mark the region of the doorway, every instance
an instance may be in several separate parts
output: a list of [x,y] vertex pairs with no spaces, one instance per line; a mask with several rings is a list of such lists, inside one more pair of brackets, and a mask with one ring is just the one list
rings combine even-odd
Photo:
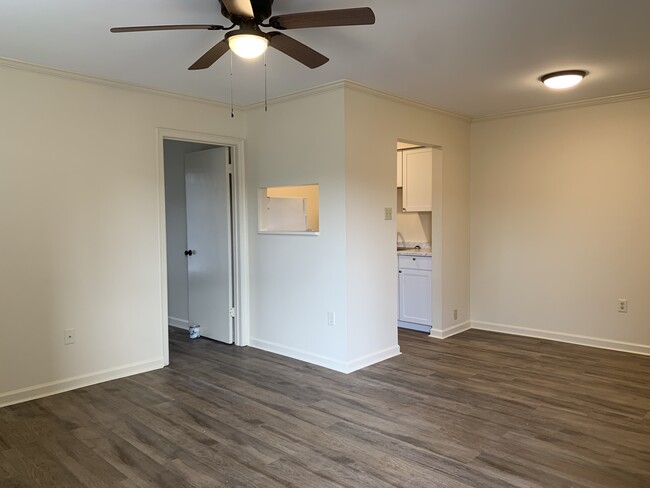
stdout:
[[442,272],[443,227],[442,222],[442,165],[443,151],[442,147],[431,144],[408,141],[397,139],[397,212],[396,217],[398,256],[398,325],[402,327],[429,333],[431,337],[441,338],[443,329]]
[[190,325],[200,324],[202,336],[229,344],[248,345],[246,262],[245,214],[242,210],[244,198],[242,158],[243,141],[200,134],[191,134],[159,129],[159,152],[161,184],[161,220],[164,225],[161,233],[163,282],[163,350],[165,364],[169,364],[169,325],[187,330]]

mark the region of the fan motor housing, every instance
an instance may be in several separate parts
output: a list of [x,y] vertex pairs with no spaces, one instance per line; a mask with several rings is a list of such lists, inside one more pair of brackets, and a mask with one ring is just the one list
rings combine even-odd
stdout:
[[[255,22],[260,23],[266,19],[271,15],[273,0],[250,0],[255,16]],[[230,20],[235,24],[239,24],[241,21],[250,19],[236,15],[230,13],[221,0],[219,0],[222,15]]]

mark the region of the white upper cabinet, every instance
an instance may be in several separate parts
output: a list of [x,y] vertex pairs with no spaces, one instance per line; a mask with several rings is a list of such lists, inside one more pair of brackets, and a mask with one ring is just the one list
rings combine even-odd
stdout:
[[399,150],[397,152],[397,188],[399,188],[403,186],[403,151]]
[[432,148],[420,148],[401,151],[403,168],[402,173],[403,177],[402,181],[403,191],[403,211],[410,212],[432,211],[432,186],[433,180]]

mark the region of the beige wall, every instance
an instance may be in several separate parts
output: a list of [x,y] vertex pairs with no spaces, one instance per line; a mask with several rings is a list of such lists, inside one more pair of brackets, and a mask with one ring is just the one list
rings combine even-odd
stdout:
[[[163,313],[161,193],[157,127],[216,136],[246,137],[246,178],[250,244],[251,344],[344,371],[396,354],[395,221],[383,221],[383,207],[395,208],[394,149],[397,138],[450,143],[450,175],[464,172],[461,145],[468,123],[341,86],[273,104],[267,114],[256,108],[231,119],[227,107],[49,70],[22,69],[21,63],[0,67],[3,82],[0,157],[0,221],[5,239],[0,241],[0,302],[4,324],[0,346],[0,404],[10,402],[162,366],[163,356]],[[319,184],[320,236],[274,236],[257,234],[257,188],[301,184],[307,182]],[[375,125],[381,140],[358,126],[379,115],[385,120]],[[63,330],[76,328],[76,345],[63,346]],[[328,325],[328,312],[335,312],[336,324]],[[401,112],[394,121],[389,116],[397,107]],[[358,260],[368,243],[369,255]],[[361,159],[358,151],[370,145]],[[351,111],[344,107],[348,94]],[[462,192],[452,192],[463,201]]]
[[[650,98],[474,123],[472,129],[472,200],[471,293],[473,325],[517,333],[525,333],[618,348],[617,341],[650,347],[650,103]],[[617,312],[617,298],[629,299],[629,312],[625,315]]]
[[[271,104],[267,113],[261,108],[250,110],[247,115],[246,176],[249,216],[251,307],[251,345],[343,371],[347,369],[345,246],[345,168],[343,89],[340,88]],[[320,235],[277,235],[258,233],[257,198],[259,188],[298,185],[306,183],[319,184],[319,217]],[[336,325],[328,325],[328,311],[335,312]]]
[[[442,147],[442,209],[436,209],[442,216],[442,230],[436,250],[440,255],[440,262],[435,263],[440,277],[439,283],[434,282],[434,289],[443,290],[434,301],[434,326],[439,332],[469,320],[469,145],[470,125],[468,121],[353,86],[346,89],[345,102],[346,152],[346,204],[348,324],[351,357],[358,357],[389,348],[396,344],[397,292],[395,240],[397,228],[395,220],[384,221],[384,207],[396,208],[395,167],[395,146],[397,139]],[[459,318],[454,322],[453,309],[459,309]]]
[[[2,116],[0,122],[0,299],[2,326],[0,330],[0,404],[163,365],[161,256],[161,229],[157,127],[243,137],[243,118],[230,119],[229,110],[214,105],[96,82],[55,72],[48,74],[6,65],[0,66]],[[76,328],[76,344],[64,346],[63,340],[64,328]]]

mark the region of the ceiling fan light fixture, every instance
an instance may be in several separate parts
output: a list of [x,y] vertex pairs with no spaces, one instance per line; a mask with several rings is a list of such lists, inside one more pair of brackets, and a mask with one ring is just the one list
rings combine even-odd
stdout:
[[258,57],[264,53],[268,46],[268,41],[266,37],[254,34],[235,34],[237,35],[228,36],[228,43],[231,50],[239,57],[247,59],[253,59]]
[[565,70],[556,72],[549,73],[542,76],[538,79],[545,85],[552,89],[564,89],[572,87],[580,83],[588,73],[583,70]]

